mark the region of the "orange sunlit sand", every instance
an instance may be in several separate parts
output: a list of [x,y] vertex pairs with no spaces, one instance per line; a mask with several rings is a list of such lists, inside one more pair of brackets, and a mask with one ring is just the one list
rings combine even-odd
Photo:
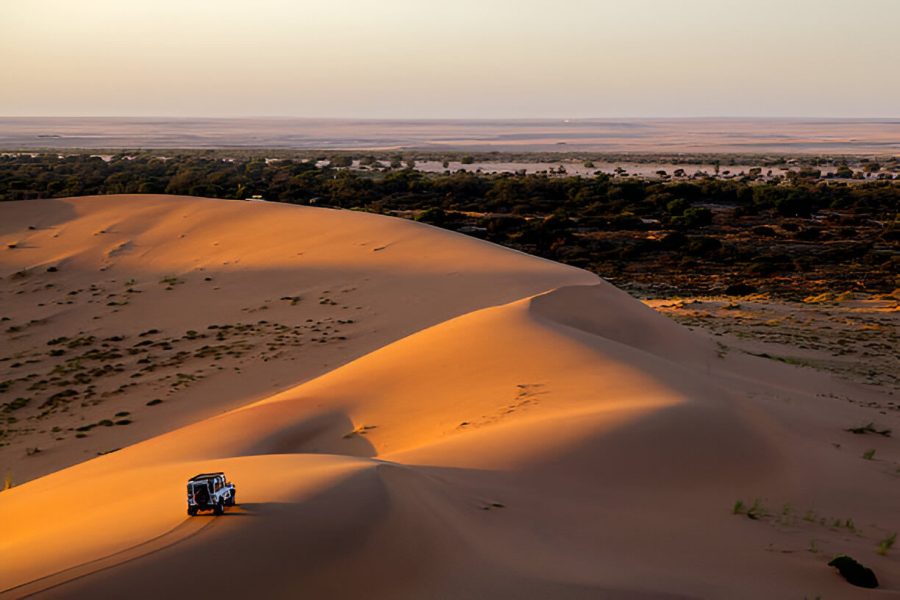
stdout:
[[[94,404],[48,414],[38,429],[66,431],[124,408],[131,424],[91,429],[83,437],[34,432],[0,450],[4,465],[16,464],[15,487],[0,493],[0,588],[9,597],[181,597],[196,589],[235,597],[542,598],[784,597],[900,597],[900,562],[875,552],[879,540],[900,526],[897,445],[844,432],[872,418],[864,403],[883,401],[886,394],[817,372],[719,348],[714,338],[684,328],[589,273],[422,224],[364,213],[262,203],[159,196],[111,196],[5,203],[0,208],[4,316],[25,325],[4,355],[44,348],[51,338],[84,336],[138,343],[145,331],[185,332],[185,344],[226,324],[253,322],[267,349],[196,365],[196,381],[162,397],[161,389],[187,367],[161,363],[134,386]],[[185,515],[185,481],[198,472],[222,470],[238,485],[239,506],[220,517]],[[844,552],[861,558],[879,574],[878,593],[851,587],[823,564],[822,556]],[[293,346],[281,345],[286,330],[265,326],[308,328]],[[898,431],[895,412],[880,421]],[[859,458],[877,444],[877,461]]]

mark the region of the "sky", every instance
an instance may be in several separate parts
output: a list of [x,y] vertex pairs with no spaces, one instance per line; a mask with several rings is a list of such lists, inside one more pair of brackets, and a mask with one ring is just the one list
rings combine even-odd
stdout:
[[540,118],[745,116],[836,117],[900,117],[900,0],[314,0],[0,0],[0,116],[281,116],[359,118]]

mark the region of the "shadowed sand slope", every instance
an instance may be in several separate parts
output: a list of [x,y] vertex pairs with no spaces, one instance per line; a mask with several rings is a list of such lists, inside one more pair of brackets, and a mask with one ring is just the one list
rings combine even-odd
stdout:
[[[392,340],[355,359],[253,402],[0,493],[4,530],[0,543],[0,585],[10,597],[156,597],[180,593],[198,580],[209,593],[270,597],[481,598],[855,597],[898,595],[900,576],[896,552],[876,553],[878,542],[899,527],[898,450],[892,438],[862,441],[842,429],[872,419],[872,412],[834,396],[878,397],[820,374],[745,356],[723,356],[713,341],[687,331],[593,276],[426,227],[364,215],[300,209],[301,214],[335,226],[345,217],[358,240],[370,228],[401,227],[397,239],[415,249],[384,268],[410,273],[409,289],[429,273],[460,270],[452,296],[469,298],[470,309],[441,296],[424,300],[413,331],[398,325]],[[184,516],[183,482],[197,471],[223,469],[237,482],[240,507],[219,518]],[[831,554],[849,552],[876,570],[883,586],[878,593],[851,588],[825,565]],[[877,461],[859,458],[867,444],[877,445]],[[882,425],[897,425],[895,416],[878,415]],[[269,277],[260,257],[259,286]]]

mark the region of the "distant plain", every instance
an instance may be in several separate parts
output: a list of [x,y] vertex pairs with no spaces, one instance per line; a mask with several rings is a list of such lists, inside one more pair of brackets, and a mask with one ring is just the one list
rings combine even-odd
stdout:
[[900,119],[753,119],[749,118],[665,119],[401,120],[357,120],[282,118],[210,118],[0,117],[0,149],[12,150],[80,148],[91,149],[142,148],[254,148],[340,150],[417,148],[435,150],[545,152],[550,151],[665,153],[697,153],[867,154],[886,155],[900,153]]

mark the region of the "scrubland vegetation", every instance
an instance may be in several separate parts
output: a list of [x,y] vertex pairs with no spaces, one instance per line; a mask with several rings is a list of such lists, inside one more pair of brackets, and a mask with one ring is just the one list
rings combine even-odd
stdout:
[[240,199],[259,197],[264,200],[370,211],[412,218],[593,271],[624,288],[655,293],[749,293],[760,291],[801,299],[812,293],[855,292],[889,293],[897,287],[898,245],[897,207],[900,203],[900,182],[892,176],[897,162],[863,160],[869,179],[840,179],[825,174],[808,159],[783,176],[764,174],[762,166],[721,179],[717,174],[659,174],[654,178],[598,173],[591,176],[569,176],[563,170],[536,174],[487,174],[468,171],[424,173],[414,169],[414,157],[327,156],[272,160],[246,153],[237,158],[193,153],[164,158],[141,153],[104,158],[83,154],[9,155],[0,157],[0,201],[96,194],[161,193]]

